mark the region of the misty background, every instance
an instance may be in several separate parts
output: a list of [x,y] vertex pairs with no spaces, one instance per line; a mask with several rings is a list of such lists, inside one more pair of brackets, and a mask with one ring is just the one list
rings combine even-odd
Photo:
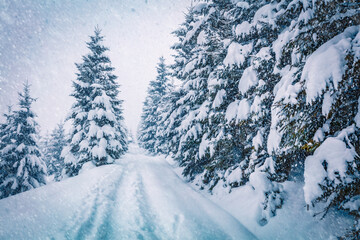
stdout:
[[121,91],[120,98],[124,100],[124,114],[126,126],[135,134],[140,117],[148,83],[156,76],[156,65],[160,56],[164,56],[169,64],[172,60],[170,47],[176,40],[171,34],[184,19],[184,13],[190,5],[190,0],[176,0],[172,1],[164,0],[110,0],[100,1],[92,0],[36,1],[0,0],[0,114],[6,113],[8,105],[16,105],[18,93],[22,88],[24,82],[28,81],[31,85],[31,95],[38,100],[34,105],[34,110],[37,114],[42,134],[52,130],[59,121],[64,120],[74,100],[69,96],[72,91],[72,82],[76,77],[76,68],[74,63],[79,63],[88,50],[85,43],[93,33],[95,26],[99,26],[105,36],[104,45],[110,48],[108,53],[118,79]]

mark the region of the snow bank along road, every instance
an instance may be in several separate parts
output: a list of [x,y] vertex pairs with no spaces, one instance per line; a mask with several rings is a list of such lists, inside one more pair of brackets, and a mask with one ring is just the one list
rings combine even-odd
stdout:
[[67,179],[59,183],[55,183],[1,200],[0,205],[0,239],[182,239],[237,239],[257,239],[246,228],[233,217],[206,198],[192,189],[175,174],[169,164],[162,157],[151,157],[144,155],[138,147],[132,146],[130,152],[114,164],[90,169],[76,177]]

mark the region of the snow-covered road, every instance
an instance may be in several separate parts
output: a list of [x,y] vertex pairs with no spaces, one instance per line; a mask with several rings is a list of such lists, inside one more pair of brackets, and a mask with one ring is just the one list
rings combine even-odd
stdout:
[[154,157],[146,156],[137,146],[132,146],[129,152],[115,164],[87,170],[78,176],[4,199],[0,201],[0,239],[183,239],[257,239],[241,223],[229,214],[194,190],[174,173],[170,165],[161,157]]

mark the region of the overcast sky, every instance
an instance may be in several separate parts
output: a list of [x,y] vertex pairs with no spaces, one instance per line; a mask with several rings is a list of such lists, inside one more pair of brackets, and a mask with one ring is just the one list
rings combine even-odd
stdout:
[[76,78],[75,74],[76,70],[74,63],[81,62],[81,57],[88,52],[85,42],[93,32],[95,25],[99,26],[105,36],[105,45],[110,48],[109,56],[116,70],[115,73],[121,86],[121,98],[125,100],[124,105],[124,115],[127,126],[134,132],[137,128],[147,87],[148,82],[156,77],[155,67],[161,55],[169,60],[171,55],[170,47],[176,40],[171,34],[184,19],[184,13],[190,4],[190,0],[65,0],[59,1],[55,0],[0,0],[0,112],[5,113],[8,104],[17,104],[17,92],[21,90],[23,83],[28,80],[31,85],[32,96],[37,98],[34,108],[38,116],[38,121],[43,132],[50,131],[57,123],[65,118],[74,100],[68,95],[72,92],[71,82]]

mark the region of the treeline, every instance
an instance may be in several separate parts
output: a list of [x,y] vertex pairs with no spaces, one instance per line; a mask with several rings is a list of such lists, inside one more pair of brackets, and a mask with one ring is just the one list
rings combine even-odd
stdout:
[[[183,175],[210,191],[215,187],[233,188],[249,184],[262,196],[261,205],[262,211],[258,218],[258,223],[264,226],[282,205],[285,199],[282,183],[286,181],[304,181],[304,196],[308,210],[325,215],[330,208],[342,209],[359,219],[360,193],[360,130],[360,7],[358,1],[317,0],[249,1],[213,0],[198,2],[188,10],[183,23],[174,33],[178,40],[172,48],[175,52],[175,63],[167,67],[161,59],[158,69],[158,77],[151,82],[143,110],[142,121],[138,135],[140,145],[152,153],[161,153],[173,156],[184,169]],[[359,235],[359,223],[355,222],[355,226],[347,237],[354,238]],[[169,79],[182,82],[179,86],[173,86]]]
[[23,93],[19,93],[19,102],[15,110],[9,108],[9,112],[5,116],[5,121],[0,124],[0,199],[44,185],[49,181],[59,181],[67,177],[78,175],[83,165],[88,164],[99,166],[112,163],[127,151],[128,147],[127,136],[127,130],[124,128],[122,102],[119,98],[119,86],[113,73],[114,69],[111,65],[111,61],[106,54],[107,48],[102,45],[103,39],[100,30],[96,28],[87,45],[90,52],[84,56],[82,63],[76,64],[78,70],[77,77],[73,82],[73,91],[71,95],[76,99],[67,118],[72,127],[68,135],[64,132],[64,124],[60,123],[50,134],[40,139],[39,132],[39,127],[36,121],[36,116],[32,109],[31,105],[35,100],[30,95],[30,86],[25,84]]

